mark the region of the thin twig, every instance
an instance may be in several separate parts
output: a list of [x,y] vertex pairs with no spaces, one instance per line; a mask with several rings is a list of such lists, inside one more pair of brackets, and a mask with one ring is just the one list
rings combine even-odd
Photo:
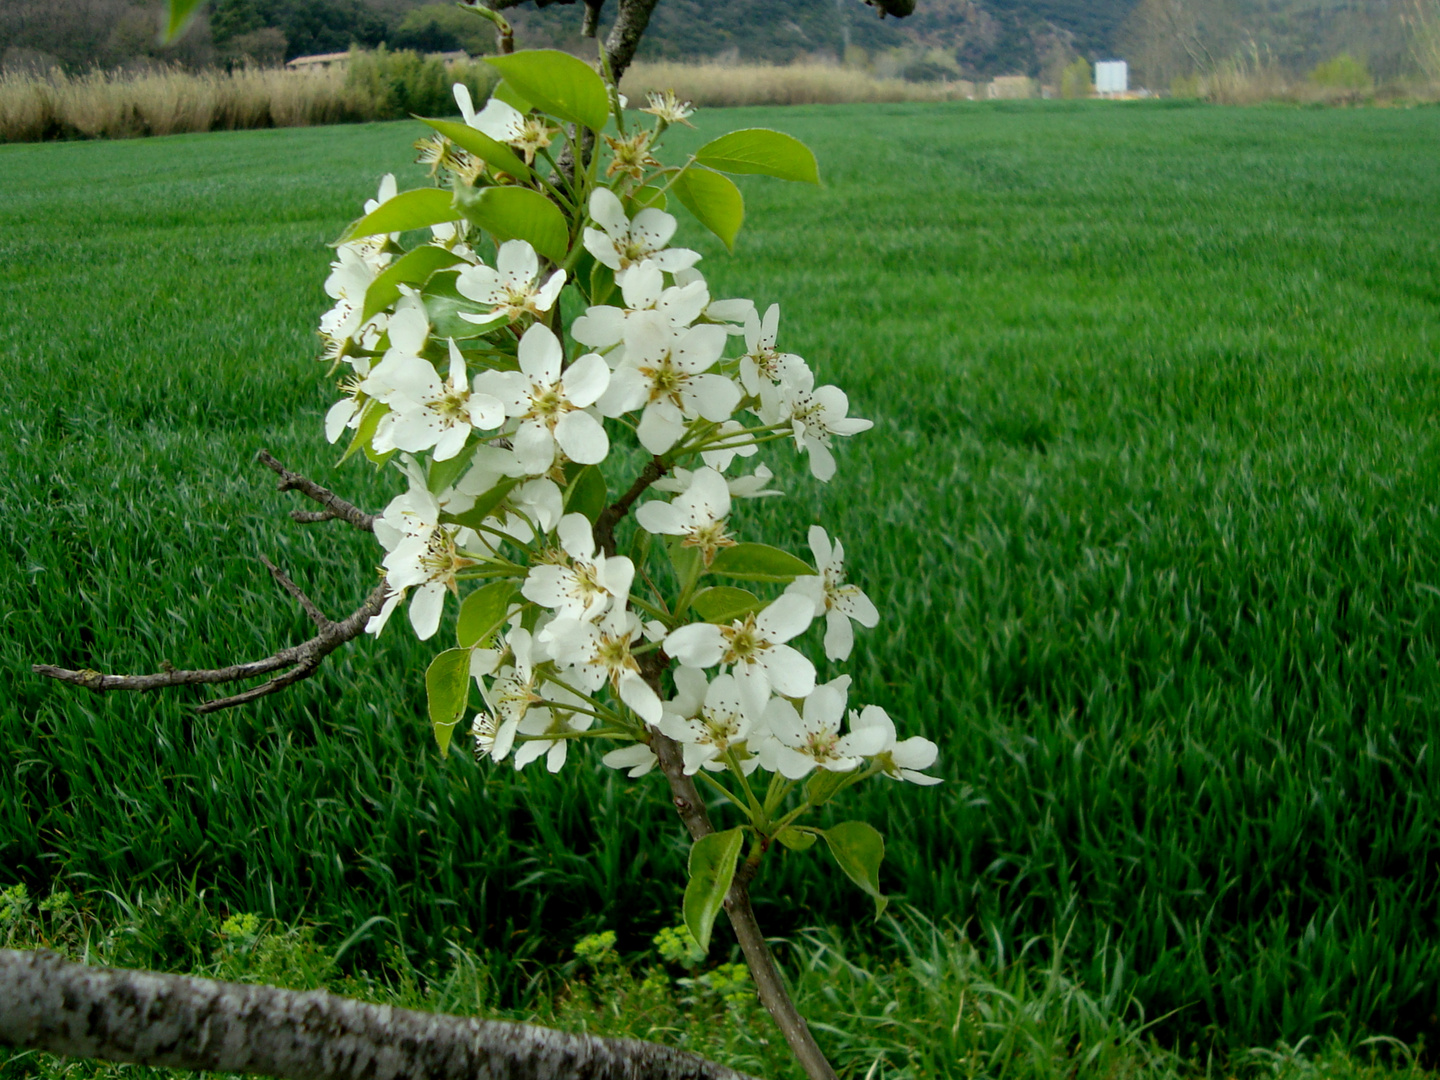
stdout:
[[[321,620],[318,634],[299,645],[286,648],[260,660],[214,669],[181,670],[171,668],[146,675],[122,675],[102,673],[91,669],[72,670],[45,664],[31,665],[34,673],[85,688],[99,694],[114,690],[144,692],[176,686],[238,682],[275,672],[282,672],[263,684],[235,695],[205,702],[197,708],[202,713],[209,713],[253,701],[313,675],[324,659],[341,645],[359,636],[371,617],[379,613],[389,592],[388,584],[383,579],[360,606],[342,621],[331,622],[315,609],[311,617]],[[287,590],[305,605],[297,588]],[[283,576],[272,567],[278,582]]]
[[263,449],[257,453],[257,460],[276,473],[280,478],[276,489],[283,491],[295,490],[324,507],[321,512],[291,510],[291,518],[299,523],[311,523],[334,519],[344,521],[359,530],[373,532],[373,525],[376,515],[365,512],[321,485],[300,474],[290,471],[267,451]]
[[298,586],[280,569],[262,555],[259,560],[264,564],[281,588],[297,601],[318,628],[322,629],[329,624],[329,620]]
[[614,503],[604,509],[599,516],[593,530],[596,547],[611,557],[615,554],[614,528],[624,518],[640,495],[663,476],[669,467],[656,455],[645,467],[629,489]]

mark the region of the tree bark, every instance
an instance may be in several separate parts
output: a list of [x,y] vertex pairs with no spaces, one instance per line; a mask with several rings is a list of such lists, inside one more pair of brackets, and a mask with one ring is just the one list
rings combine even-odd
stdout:
[[0,950],[0,1044],[65,1055],[185,1069],[260,1074],[292,1080],[655,1080],[751,1080],[739,1073],[689,1053],[638,1040],[596,1038],[528,1025],[431,1014],[363,1003],[319,991],[301,992],[174,975],[91,967],[67,961],[55,953]]

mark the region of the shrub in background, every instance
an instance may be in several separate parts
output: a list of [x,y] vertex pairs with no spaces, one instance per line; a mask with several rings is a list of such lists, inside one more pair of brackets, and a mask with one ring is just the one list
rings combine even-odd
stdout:
[[1309,81],[1317,86],[1328,89],[1361,91],[1372,88],[1374,80],[1364,61],[1343,52],[1317,65],[1308,75]]
[[1088,98],[1094,90],[1089,62],[1082,57],[1076,57],[1074,61],[1065,67],[1061,73],[1060,85],[1061,97],[1069,99]]

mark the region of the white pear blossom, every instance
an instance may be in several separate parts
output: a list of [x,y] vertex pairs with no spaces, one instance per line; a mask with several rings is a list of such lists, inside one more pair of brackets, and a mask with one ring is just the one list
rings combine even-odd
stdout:
[[[783,495],[781,491],[768,488],[769,482],[774,479],[774,473],[767,467],[761,464],[752,475],[726,476],[725,480],[731,499],[772,497]],[[678,465],[667,475],[650,486],[652,491],[678,494],[689,490],[695,473]],[[723,471],[721,466],[711,466],[718,471]]]
[[609,751],[601,757],[602,764],[612,769],[625,770],[630,778],[637,778],[651,772],[658,762],[653,750],[642,742]]
[[491,322],[495,315],[502,315],[512,322],[526,315],[538,317],[552,308],[566,280],[566,273],[562,268],[550,274],[543,285],[538,284],[539,260],[534,248],[524,240],[509,240],[499,247],[496,268],[478,265],[461,269],[454,286],[462,296],[492,308],[492,314],[476,315],[460,312],[460,317],[467,321],[481,324]]
[[827,481],[833,477],[836,467],[830,444],[831,436],[849,436],[867,430],[874,425],[869,420],[847,417],[848,399],[842,390],[832,384],[813,389],[813,376],[807,369],[798,383],[765,384],[761,386],[759,416],[769,425],[790,425],[798,450],[809,453],[811,473],[819,480]]
[[[729,750],[740,749],[755,724],[743,706],[738,686],[733,676],[722,674],[707,684],[703,671],[682,666],[674,674],[677,695],[666,704],[660,725],[660,732],[682,744],[685,774],[692,775],[703,767],[712,771],[722,771],[727,766],[718,759]],[[747,775],[759,765],[759,759],[746,753],[739,763]]]
[[693,547],[699,550],[707,568],[721,548],[735,545],[736,541],[728,535],[726,520],[730,512],[731,500],[726,480],[718,471],[707,467],[693,473],[688,488],[671,502],[649,501],[636,510],[636,522],[650,533],[682,536],[682,547]]
[[841,736],[840,729],[845,713],[849,676],[842,677],[817,687],[805,700],[801,715],[789,701],[780,698],[772,699],[766,707],[765,718],[774,741],[769,747],[767,756],[773,755],[776,769],[787,779],[801,779],[817,767],[842,772],[856,768],[863,758],[877,753],[884,746],[884,732],[871,725]]
[[584,514],[573,513],[564,516],[559,522],[558,533],[562,549],[569,558],[568,564],[544,563],[531,568],[521,591],[525,598],[555,611],[558,616],[590,621],[599,617],[612,603],[624,607],[634,575],[634,564],[625,556],[597,557],[591,523]]
[[672,631],[665,641],[665,651],[686,666],[704,668],[722,664],[729,665],[739,685],[745,707],[751,715],[760,715],[772,691],[788,697],[805,697],[815,686],[815,666],[802,654],[784,643],[806,630],[814,617],[814,605],[807,598],[785,593],[759,612],[724,627],[708,623],[692,623]]
[[802,595],[814,603],[817,617],[823,616],[826,620],[824,647],[827,660],[846,660],[853,649],[854,634],[851,619],[867,628],[874,628],[879,622],[879,611],[858,586],[844,583],[843,547],[837,540],[833,545],[823,527],[813,525],[808,533],[809,545],[815,557],[819,576],[798,576],[787,588],[786,592]]
[[428,640],[438,628],[446,593],[459,595],[455,576],[459,571],[475,565],[475,561],[458,553],[457,534],[461,531],[457,526],[439,525],[426,537],[410,537],[403,540],[383,561],[390,587],[402,593],[414,587],[415,593],[409,600],[410,620],[419,640]]
[[[756,309],[753,301],[745,298],[710,300],[701,314],[704,320],[723,325],[729,335],[742,335],[747,322]],[[681,287],[692,285],[698,281],[703,282],[704,278],[698,269],[692,267],[687,269],[672,271],[672,277],[675,285]]]
[[448,344],[450,365],[448,379],[441,380],[430,361],[393,349],[365,380],[363,389],[390,407],[392,418],[388,441],[398,449],[415,452],[433,448],[434,460],[446,460],[460,453],[472,430],[496,429],[505,422],[505,406],[493,395],[472,391],[464,358],[453,339]]
[[570,618],[558,618],[541,633],[559,663],[570,673],[583,690],[595,691],[608,681],[621,700],[648,724],[659,725],[663,711],[660,699],[640,675],[639,666],[631,652],[631,645],[641,638],[640,619],[622,607],[613,607],[596,623]]
[[640,111],[654,115],[666,124],[680,123],[690,127],[688,119],[695,111],[691,102],[680,100],[672,89],[668,89],[663,92],[648,92],[647,97],[648,106]]
[[866,756],[874,758],[885,775],[893,780],[910,782],[925,786],[941,783],[942,779],[919,771],[933,765],[938,756],[938,746],[929,740],[917,735],[898,742],[895,727],[885,710],[878,706],[868,705],[858,714],[852,710],[850,714],[851,735],[878,742],[878,748],[866,750]]
[[595,348],[607,348],[627,340],[627,330],[642,321],[655,321],[674,330],[680,330],[695,322],[709,303],[708,287],[700,276],[685,285],[665,288],[662,270],[652,261],[646,261],[625,274],[621,287],[625,308],[603,305],[588,307],[586,314],[575,320],[571,331],[575,340]]
[[345,430],[358,427],[368,397],[362,389],[363,380],[371,368],[367,357],[351,357],[352,374],[342,380],[340,388],[344,395],[327,411],[324,423],[327,441],[333,444]]
[[549,659],[544,646],[522,627],[513,627],[506,635],[503,648],[513,663],[498,669],[488,684],[482,679],[478,680],[481,693],[490,709],[491,722],[484,726],[491,729],[487,753],[496,761],[504,760],[513,744],[521,722],[531,708],[544,702],[540,689],[539,665]]
[[571,733],[586,730],[593,725],[595,718],[587,712],[576,712],[573,707],[586,704],[583,699],[560,687],[547,686],[545,704],[530,709],[518,725],[517,734],[530,737],[515,746],[514,765],[517,771],[544,755],[547,771],[557,774],[566,762]]
[[718,424],[729,419],[741,398],[741,391],[729,377],[706,372],[719,360],[727,338],[722,328],[708,324],[697,325],[677,334],[669,327],[653,322],[641,323],[627,345],[624,359],[617,367],[599,407],[604,415],[617,416],[644,406],[636,434],[641,444],[654,455],[669,451],[686,432],[686,419],[704,418]]
[[557,446],[569,459],[585,465],[603,461],[609,450],[608,438],[599,420],[586,409],[599,399],[609,384],[611,371],[599,354],[582,355],[562,373],[563,353],[559,341],[548,327],[535,323],[522,336],[518,352],[520,371],[484,371],[475,378],[475,391],[490,394],[503,401],[507,415],[520,421],[512,441],[516,457],[529,475],[545,474],[554,463]]
[[616,272],[616,281],[623,286],[624,274],[648,260],[653,260],[658,269],[669,272],[688,269],[701,257],[691,249],[666,247],[676,230],[676,219],[658,208],[648,207],[640,211],[633,220],[628,219],[619,198],[609,188],[599,187],[593,191],[589,204],[590,217],[600,229],[586,228],[583,237],[584,246],[598,261]]
[[795,355],[776,351],[779,315],[779,304],[772,304],[762,321],[753,308],[747,313],[744,333],[747,351],[740,359],[740,378],[748,394],[758,395],[765,383],[797,383],[805,378],[809,370],[803,359]]

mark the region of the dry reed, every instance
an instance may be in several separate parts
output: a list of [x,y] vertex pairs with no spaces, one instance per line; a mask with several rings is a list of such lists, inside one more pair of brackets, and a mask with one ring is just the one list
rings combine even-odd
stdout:
[[669,90],[701,107],[825,103],[925,101],[953,100],[974,96],[974,85],[967,82],[912,82],[894,78],[879,78],[861,69],[816,63],[798,63],[787,65],[658,62],[633,64],[623,78],[623,88],[633,102],[641,102],[647,92]]

